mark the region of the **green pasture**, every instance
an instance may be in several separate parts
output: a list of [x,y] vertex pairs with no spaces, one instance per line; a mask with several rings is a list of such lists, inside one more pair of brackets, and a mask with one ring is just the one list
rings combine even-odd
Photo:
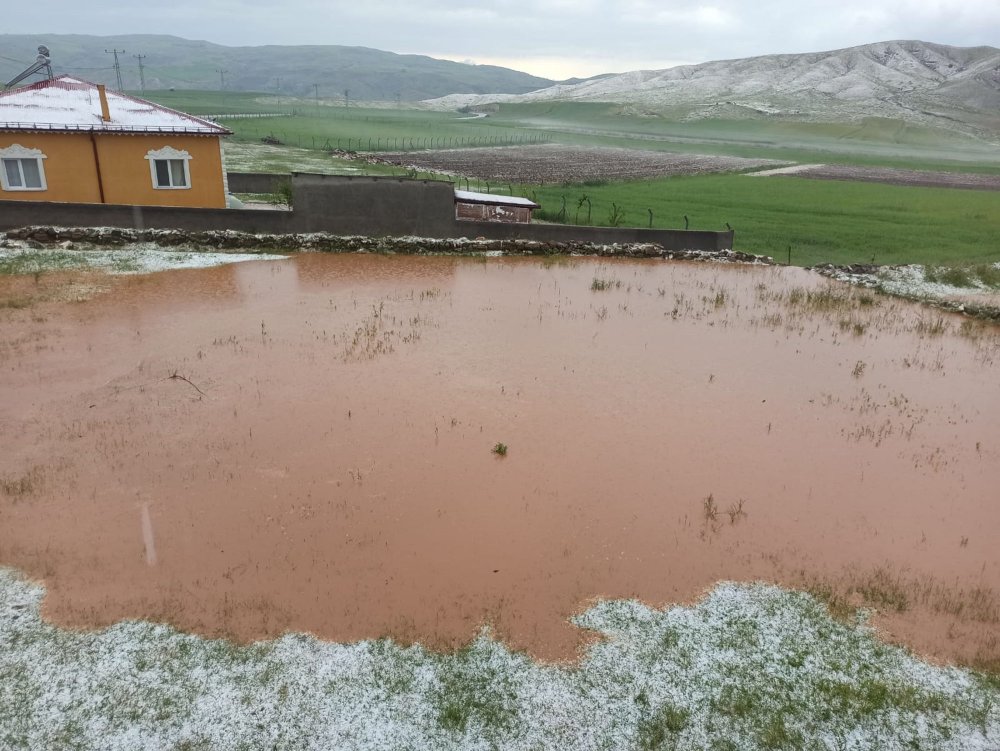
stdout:
[[280,97],[264,93],[192,91],[148,91],[145,97],[193,114],[282,113],[282,117],[223,121],[239,141],[254,142],[271,135],[290,146],[327,150],[390,151],[553,142],[575,145],[769,158],[798,163],[818,162],[893,166],[920,169],[1000,173],[1000,148],[948,130],[920,126],[882,118],[868,118],[859,123],[800,122],[782,119],[756,118],[690,120],[691,108],[666,108],[653,112],[626,105],[580,102],[505,104],[481,119],[466,113],[390,107],[346,106],[341,102]]
[[[319,170],[309,156],[333,149],[388,151],[551,142],[774,158],[795,162],[875,164],[927,169],[1000,173],[1000,150],[958,134],[873,117],[860,123],[811,123],[746,119],[685,121],[683,111],[635,112],[624,106],[595,103],[548,103],[503,105],[488,117],[470,119],[467,113],[407,109],[347,106],[239,92],[175,92],[149,92],[156,101],[191,112],[285,112],[280,117],[224,121],[234,132],[232,147],[243,150],[244,167],[258,166],[251,150],[267,135],[302,151],[266,152],[276,171],[302,170],[386,173],[392,169],[355,162],[336,163]],[[949,265],[1000,261],[1000,192],[925,188],[786,177],[758,178],[729,174],[589,185],[513,186],[512,190],[540,202],[542,220],[586,223],[587,209],[582,197],[590,198],[590,223],[649,227],[667,228],[683,228],[686,215],[692,229],[723,229],[727,222],[735,228],[737,249],[774,256],[797,265],[833,262],[919,263]],[[486,185],[471,180],[471,189],[486,189]]]
[[495,124],[539,129],[555,142],[585,145],[600,145],[649,150],[778,159],[801,163],[815,162],[894,166],[915,169],[1000,173],[1000,150],[994,145],[951,131],[915,125],[884,118],[867,118],[860,122],[809,122],[767,118],[691,119],[692,107],[665,108],[657,111],[640,110],[628,105],[586,102],[503,103],[491,117]]
[[204,115],[246,113],[291,113],[292,107],[287,101],[267,94],[255,92],[207,91],[197,90],[151,90],[144,93],[133,91],[128,93],[194,115]]
[[314,107],[294,116],[262,119],[226,120],[222,124],[234,131],[234,138],[239,141],[258,141],[262,138],[272,136],[284,143],[296,147],[361,151],[393,151],[528,144],[546,142],[548,137],[539,131],[516,127],[496,127],[487,119],[466,119],[455,113],[349,108],[330,108],[326,111]]
[[271,95],[240,92],[171,91],[147,92],[146,98],[192,114],[281,113],[280,117],[244,119],[223,119],[221,123],[234,132],[232,139],[241,142],[259,142],[262,138],[273,137],[288,146],[321,150],[390,151],[541,143],[551,139],[541,130],[512,123],[495,123],[488,118],[477,118],[468,114],[387,107],[361,107],[321,101],[292,100]]
[[[789,246],[793,265],[811,265],[824,262],[897,264],[908,263],[947,265],[1000,262],[1000,192],[898,186],[872,183],[816,180],[790,176],[758,177],[730,174],[619,183],[522,188],[519,192],[541,203],[540,219],[586,223],[587,205],[581,198],[590,198],[592,224],[608,226],[615,205],[624,213],[623,226],[649,227],[649,209],[653,214],[653,228],[683,228],[686,215],[691,229],[723,230],[727,222],[736,230],[735,248],[787,261]],[[565,198],[565,217],[560,216]]]

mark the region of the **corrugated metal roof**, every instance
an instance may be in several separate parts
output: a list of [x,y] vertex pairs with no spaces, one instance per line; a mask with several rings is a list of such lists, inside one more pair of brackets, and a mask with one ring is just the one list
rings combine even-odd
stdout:
[[153,133],[160,132],[211,135],[228,135],[231,131],[215,123],[111,90],[106,91],[111,121],[106,123],[102,118],[100,98],[96,84],[66,75],[0,93],[0,131],[92,131],[126,133]]
[[456,190],[455,194],[457,202],[496,205],[510,205],[533,208],[539,208],[538,204],[528,199],[520,197]]

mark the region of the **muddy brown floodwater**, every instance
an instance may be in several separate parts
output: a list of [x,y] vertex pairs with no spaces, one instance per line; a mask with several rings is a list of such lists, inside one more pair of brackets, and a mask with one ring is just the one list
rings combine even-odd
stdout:
[[[639,598],[655,604],[690,601],[719,580],[765,580],[808,589],[828,598],[836,613],[861,604],[876,608],[881,629],[924,655],[978,666],[997,661],[1000,575],[1000,337],[996,328],[837,284],[796,269],[637,261],[472,259],[305,254],[291,259],[116,279],[89,300],[0,309],[0,560],[46,582],[45,617],[71,627],[98,627],[127,618],[159,619],[186,630],[252,641],[299,629],[339,642],[386,635],[443,649],[464,643],[486,622],[508,643],[545,659],[570,659],[587,637],[566,620],[596,598]],[[32,282],[0,280],[0,293]]]

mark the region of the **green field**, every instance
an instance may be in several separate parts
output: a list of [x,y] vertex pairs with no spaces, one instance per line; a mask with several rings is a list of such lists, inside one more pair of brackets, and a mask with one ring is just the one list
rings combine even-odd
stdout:
[[582,195],[590,198],[592,223],[607,226],[614,202],[625,212],[623,226],[649,226],[649,208],[653,211],[653,228],[683,228],[686,214],[692,229],[723,230],[727,221],[736,231],[736,249],[788,260],[789,246],[793,265],[810,265],[827,262],[897,264],[903,263],[958,264],[1000,261],[1000,192],[911,187],[855,182],[816,180],[790,176],[756,177],[729,174],[586,186],[526,187],[519,191],[542,204],[541,218],[555,218],[566,199],[566,222],[586,222],[586,203],[577,211]]
[[286,100],[266,94],[249,92],[174,90],[152,90],[147,92],[131,91],[127,93],[194,115],[209,115],[239,113],[281,113],[290,114],[293,108]]
[[224,121],[236,140],[251,142],[272,135],[287,145],[309,148],[385,151],[548,142],[582,145],[613,146],[634,149],[773,158],[788,161],[862,164],[1000,174],[1000,150],[996,146],[945,130],[929,128],[881,118],[870,118],[860,123],[826,123],[763,119],[715,120],[686,120],[690,109],[641,114],[621,105],[571,102],[503,105],[485,118],[470,118],[467,114],[403,108],[345,106],[341,103],[284,98],[262,93],[187,91],[148,91],[146,98],[195,114],[284,113],[284,117]]
[[550,137],[541,131],[516,127],[496,127],[488,120],[468,120],[457,114],[383,109],[342,108],[320,113],[315,107],[294,116],[240,120],[224,120],[222,124],[234,131],[234,139],[240,141],[259,141],[262,137],[272,136],[291,146],[328,150],[337,149],[360,151],[392,151],[532,144],[550,141]]
[[[488,117],[471,119],[463,113],[395,108],[344,107],[249,92],[148,92],[148,97],[191,113],[220,114],[239,112],[285,113],[273,118],[223,120],[234,133],[235,169],[293,170],[406,174],[406,170],[331,159],[322,152],[331,150],[392,151],[547,142],[770,158],[802,163],[822,162],[1000,174],[1000,149],[958,134],[876,118],[859,123],[814,123],[762,120],[683,120],[688,112],[633,113],[619,105],[592,103],[552,103],[503,105]],[[587,223],[586,195],[591,201],[590,222],[598,226],[610,224],[614,204],[623,212],[622,226],[650,226],[662,228],[683,228],[686,215],[692,229],[724,229],[727,222],[736,229],[736,248],[800,265],[833,262],[960,264],[1000,261],[1000,193],[784,177],[752,178],[740,175],[713,175],[591,185],[513,186],[513,190],[541,203],[540,220]],[[261,151],[257,160],[251,146],[269,135],[290,149]]]
[[504,104],[491,118],[496,124],[539,129],[556,142],[751,157],[763,157],[798,162],[844,163],[994,173],[1000,173],[1000,151],[996,146],[949,131],[914,125],[883,118],[868,118],[859,123],[804,122],[781,119],[687,119],[692,113],[690,107],[639,113],[624,105],[580,102],[547,102],[528,104]]

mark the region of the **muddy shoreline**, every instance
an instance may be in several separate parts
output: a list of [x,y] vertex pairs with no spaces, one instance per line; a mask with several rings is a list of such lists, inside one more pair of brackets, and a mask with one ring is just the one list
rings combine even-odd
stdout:
[[[54,226],[31,226],[0,233],[0,247],[23,247],[29,249],[59,248],[68,249],[116,248],[146,243],[164,249],[182,248],[189,251],[264,253],[271,251],[474,256],[589,256],[609,258],[658,258],[669,260],[768,265],[782,265],[771,257],[735,251],[666,250],[655,243],[604,244],[523,240],[445,239],[410,237],[377,238],[362,236],[340,236],[322,233],[275,235],[225,231],[190,232],[178,230],[135,230],[116,228],[70,228]],[[887,287],[879,277],[882,272],[908,268],[904,266],[883,266],[872,264],[820,264],[806,269],[828,278],[986,322],[1000,322],[1000,291],[975,299],[957,289],[950,295],[934,295],[915,289],[911,291]]]
[[[185,630],[251,641],[300,630],[339,642],[382,636],[449,649],[465,643],[487,622],[506,643],[545,659],[570,659],[585,637],[566,620],[596,598],[688,603],[719,580],[772,581],[816,592],[840,611],[871,606],[888,636],[943,660],[983,666],[1000,659],[995,489],[1000,479],[1000,424],[993,371],[1000,357],[1000,336],[992,327],[964,330],[957,315],[937,324],[918,306],[831,282],[805,270],[760,264],[661,263],[638,259],[421,256],[304,252],[289,259],[117,278],[89,299],[1,310],[0,362],[4,384],[0,398],[0,560],[46,582],[45,616],[60,624],[89,628],[138,617],[169,622]],[[36,282],[20,277],[0,279],[0,290]]]

